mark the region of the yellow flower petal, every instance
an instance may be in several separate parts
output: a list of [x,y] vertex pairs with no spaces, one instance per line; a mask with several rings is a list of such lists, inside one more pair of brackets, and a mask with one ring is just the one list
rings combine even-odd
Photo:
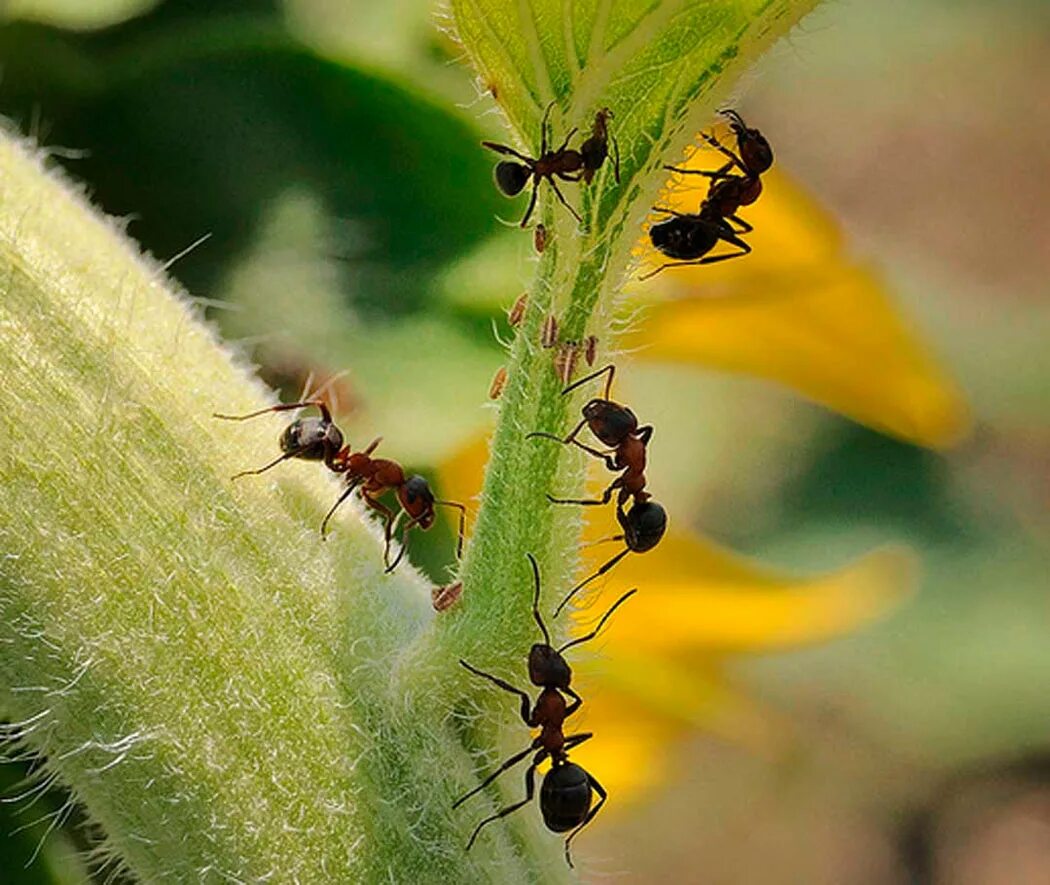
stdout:
[[[856,420],[912,442],[935,447],[949,446],[966,433],[970,418],[963,398],[898,312],[874,271],[851,260],[832,219],[784,176],[769,172],[761,199],[741,212],[756,228],[747,238],[755,251],[747,257],[718,264],[670,269],[652,281],[677,299],[654,306],[650,318],[635,330],[626,343],[649,358],[677,360],[776,380]],[[662,204],[684,211],[695,211],[706,190],[706,179],[691,176],[680,179],[687,185],[672,192]],[[711,168],[711,154],[699,150],[685,167]],[[645,243],[646,266],[655,268],[663,259]],[[635,294],[647,291],[636,284]]]
[[[666,656],[701,650],[710,654],[758,653],[821,642],[850,632],[887,613],[914,589],[916,569],[915,556],[905,548],[890,546],[871,552],[840,569],[815,577],[789,577],[751,562],[705,539],[671,534],[653,552],[628,556],[611,574],[617,588],[640,587],[640,592],[624,608],[613,629],[609,628],[605,644],[610,657],[652,651]],[[576,617],[590,619],[612,595],[605,592],[602,602]]]

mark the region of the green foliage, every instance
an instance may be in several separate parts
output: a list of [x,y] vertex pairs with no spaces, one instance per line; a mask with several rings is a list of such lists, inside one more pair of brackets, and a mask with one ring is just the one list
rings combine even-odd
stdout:
[[[572,408],[537,337],[545,315],[558,314],[564,341],[596,333],[609,351],[609,315],[643,217],[662,181],[661,169],[708,116],[729,72],[745,62],[812,5],[794,2],[573,5],[574,20],[562,22],[563,4],[518,5],[473,0],[453,3],[454,21],[469,55],[495,90],[522,145],[534,151],[543,107],[555,100],[554,132],[588,124],[603,105],[614,109],[624,180],[616,186],[608,166],[592,185],[571,191],[586,220],[582,230],[544,193],[539,214],[552,232],[515,345],[477,527],[463,570],[463,605],[434,622],[425,583],[408,568],[383,577],[374,526],[349,506],[326,545],[315,529],[336,487],[311,464],[288,464],[265,480],[231,484],[227,476],[271,453],[281,420],[222,425],[209,413],[249,411],[264,400],[160,272],[14,142],[0,142],[0,371],[9,382],[0,395],[5,508],[0,515],[0,704],[25,744],[45,755],[108,833],[108,848],[142,880],[463,881],[559,881],[567,877],[558,841],[540,829],[534,810],[487,829],[469,856],[461,848],[474,824],[501,800],[497,787],[454,815],[450,803],[494,763],[501,733],[523,742],[520,724],[511,730],[508,700],[459,671],[458,656],[521,681],[522,656],[533,638],[524,552],[533,551],[543,564],[547,607],[565,588],[576,545],[575,517],[545,506],[542,491],[580,486],[580,459],[524,439],[527,429],[563,429]],[[172,35],[144,29],[137,63],[104,40],[86,47],[39,31],[40,44],[6,42],[14,94],[28,101],[32,48],[61,57],[48,94],[92,138],[89,170],[103,200],[115,200],[125,179],[142,173],[151,184],[110,209],[143,211],[142,229],[167,217],[151,246],[171,255],[211,226],[218,256],[244,248],[266,205],[301,190],[362,222],[409,278],[439,267],[478,237],[493,191],[480,180],[480,150],[450,169],[472,138],[464,125],[406,91],[314,57],[268,26],[196,31],[190,15]],[[442,224],[441,204],[468,200],[479,209],[456,230]],[[181,272],[205,285],[219,274],[204,261]],[[319,178],[313,164],[329,168],[347,151],[345,177]],[[248,140],[236,124],[250,118],[268,122]],[[381,277],[364,278],[361,290],[389,293]],[[170,107],[193,108],[197,118],[170,116]],[[520,780],[510,775],[506,795],[520,796]]]

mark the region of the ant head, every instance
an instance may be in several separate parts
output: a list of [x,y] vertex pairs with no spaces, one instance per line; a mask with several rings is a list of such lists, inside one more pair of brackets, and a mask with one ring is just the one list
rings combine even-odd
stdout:
[[731,109],[726,109],[719,112],[730,120],[730,127],[737,139],[737,143],[741,158],[750,173],[755,174],[761,174],[768,170],[773,163],[773,154],[772,149],[767,140],[758,129],[749,128],[737,112]]
[[403,493],[399,496],[406,511],[409,515],[417,520],[417,524],[423,529],[428,529],[434,523],[434,496],[426,479],[419,475],[413,475],[406,480],[403,487]]
[[531,175],[531,171],[529,167],[523,164],[510,161],[501,161],[495,166],[494,176],[497,186],[502,193],[509,197],[515,196],[520,193],[527,183]]
[[329,451],[337,451],[343,447],[343,434],[335,424],[319,418],[301,418],[292,422],[281,435],[279,443],[282,452],[290,456],[306,460],[323,460]]
[[572,673],[571,669],[560,652],[549,645],[544,643],[536,643],[531,648],[528,660],[528,668],[530,681],[536,686],[541,687],[564,689],[568,687],[571,681]]
[[618,519],[624,531],[626,545],[633,552],[645,552],[656,546],[663,537],[667,523],[667,514],[663,507],[654,501],[636,502],[625,515],[622,510],[618,512]]
[[584,406],[582,413],[594,435],[606,445],[614,447],[619,446],[626,438],[637,430],[638,422],[633,412],[627,407],[605,399],[592,399]]

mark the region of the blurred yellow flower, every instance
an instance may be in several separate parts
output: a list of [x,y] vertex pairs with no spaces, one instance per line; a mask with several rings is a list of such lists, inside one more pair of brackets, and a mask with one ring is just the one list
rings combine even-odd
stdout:
[[[596,773],[614,798],[610,811],[667,777],[671,743],[688,728],[700,727],[766,751],[777,747],[771,714],[737,690],[726,670],[727,659],[818,643],[848,633],[891,610],[915,586],[915,557],[899,546],[876,550],[840,569],[811,578],[778,574],[697,536],[673,529],[653,552],[628,557],[609,575],[618,588],[639,587],[640,591],[606,629],[599,653],[578,669],[577,683],[586,701],[577,726],[601,735],[578,750],[581,763]],[[755,250],[747,259],[663,272],[653,283],[632,285],[630,293],[651,302],[646,319],[632,330],[624,343],[642,359],[681,361],[770,378],[857,420],[916,443],[938,447],[954,442],[967,430],[969,418],[964,400],[897,313],[872,270],[849,260],[836,224],[783,175],[769,174],[763,199],[744,213],[757,229],[749,238]],[[478,492],[488,443],[480,437],[448,460],[440,469],[442,493],[457,500],[471,500]],[[694,212],[706,190],[706,179],[682,176],[662,204]],[[617,532],[611,508],[586,508],[588,542]],[[608,547],[585,548],[581,574],[588,574],[610,555]],[[575,613],[577,627],[590,624],[603,604]],[[643,266],[661,263],[645,239],[641,248]],[[702,169],[710,156],[698,151],[688,163]]]

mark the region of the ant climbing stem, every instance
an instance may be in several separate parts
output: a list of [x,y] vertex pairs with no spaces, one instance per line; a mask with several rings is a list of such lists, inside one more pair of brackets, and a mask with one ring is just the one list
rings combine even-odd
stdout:
[[[234,478],[262,473],[288,459],[322,461],[329,470],[344,477],[346,486],[321,523],[321,534],[326,540],[330,521],[338,509],[355,490],[367,506],[381,515],[384,523],[384,564],[387,574],[395,569],[406,552],[408,535],[411,528],[429,529],[435,521],[435,506],[447,506],[460,510],[456,554],[461,559],[464,541],[466,509],[463,504],[435,498],[426,479],[420,475],[407,476],[399,463],[392,460],[371,457],[383,438],[376,438],[363,451],[353,452],[349,444],[345,444],[343,433],[334,422],[327,406],[322,400],[315,399],[273,406],[244,415],[228,415],[215,413],[215,417],[225,420],[242,421],[269,413],[276,413],[313,406],[321,412],[321,418],[298,418],[285,428],[280,438],[281,456],[263,467],[238,473]],[[403,514],[409,518],[401,527],[401,545],[395,561],[390,562],[390,551],[396,522]],[[377,499],[389,490],[395,494],[399,507],[399,514]]]
[[520,193],[531,178],[533,183],[529,204],[519,226],[525,228],[536,204],[540,182],[547,179],[559,202],[582,224],[582,218],[564,197],[557,185],[556,179],[572,182],[578,181],[585,162],[579,151],[568,147],[569,141],[578,130],[573,127],[556,150],[548,150],[548,129],[550,113],[555,104],[553,100],[546,108],[541,125],[541,143],[539,158],[529,157],[506,145],[487,141],[482,142],[483,146],[501,155],[513,157],[520,162],[505,160],[498,163],[494,171],[497,186],[504,195],[512,197]]
[[[646,281],[669,267],[712,264],[749,254],[752,248],[740,236],[752,232],[754,227],[736,215],[740,208],[754,203],[762,193],[761,177],[773,164],[773,153],[768,141],[757,129],[749,128],[735,110],[725,109],[719,112],[730,120],[730,127],[737,140],[737,152],[723,146],[714,135],[701,134],[705,141],[729,160],[718,170],[696,170],[666,165],[667,170],[686,175],[699,175],[712,179],[707,195],[696,213],[682,213],[663,207],[654,207],[653,211],[671,216],[650,226],[649,234],[652,245],[665,256],[678,260],[664,264],[639,278]],[[720,241],[736,247],[739,251],[713,256],[707,255]],[[735,166],[742,174],[729,174]]]
[[[520,705],[520,717],[527,727],[540,729],[540,734],[523,750],[511,756],[477,786],[452,804],[454,809],[490,785],[503,773],[533,755],[525,774],[526,797],[522,800],[505,807],[479,822],[465,847],[470,850],[484,827],[524,807],[534,798],[536,768],[549,757],[553,765],[544,777],[540,790],[540,806],[545,825],[553,832],[569,832],[565,845],[566,862],[573,867],[570,848],[572,841],[595,816],[608,798],[607,792],[597,780],[580,766],[569,761],[567,752],[593,737],[593,733],[564,734],[564,721],[581,707],[584,700],[571,688],[572,670],[562,655],[567,649],[594,639],[620,605],[638,591],[634,588],[619,598],[588,634],[570,641],[555,649],[539,608],[541,584],[538,564],[532,554],[527,554],[532,570],[534,586],[532,613],[544,640],[530,648],[527,666],[530,682],[542,690],[534,703],[525,691],[496,676],[476,668],[461,659],[460,663],[465,669],[517,697]],[[572,703],[566,703],[565,694],[572,698]]]

